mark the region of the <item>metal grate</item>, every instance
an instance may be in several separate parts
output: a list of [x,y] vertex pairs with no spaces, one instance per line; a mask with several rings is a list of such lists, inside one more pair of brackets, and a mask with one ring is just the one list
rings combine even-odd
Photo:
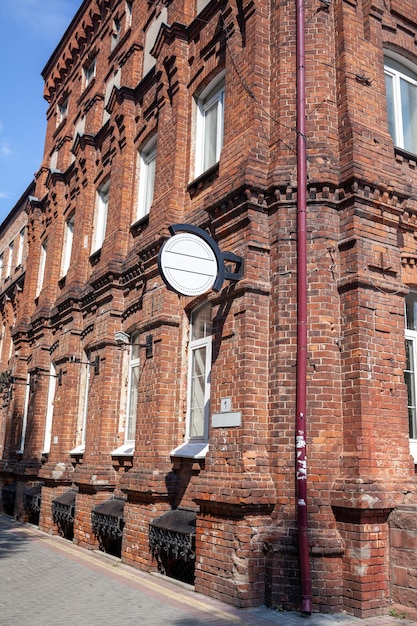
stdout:
[[156,558],[159,571],[167,576],[194,585],[195,571],[195,528],[196,516],[195,512],[179,510],[166,512],[167,513],[152,521],[149,527],[149,544],[152,555]]

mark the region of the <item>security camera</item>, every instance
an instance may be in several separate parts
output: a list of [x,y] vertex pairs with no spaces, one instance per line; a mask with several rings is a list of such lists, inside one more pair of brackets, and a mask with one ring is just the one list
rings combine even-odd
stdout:
[[114,333],[114,338],[118,346],[122,347],[130,344],[130,336],[126,333],[122,331],[119,331]]

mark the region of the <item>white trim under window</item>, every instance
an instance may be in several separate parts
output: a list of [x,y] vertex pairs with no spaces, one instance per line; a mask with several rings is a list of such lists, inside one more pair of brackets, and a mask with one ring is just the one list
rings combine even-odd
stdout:
[[224,125],[224,99],[225,91],[224,70],[220,75],[216,77],[200,95],[196,101],[197,109],[196,139],[195,152],[196,159],[195,164],[195,178],[217,163],[220,159],[221,150],[223,145]]
[[94,253],[101,249],[105,236],[107,220],[110,185],[110,180],[97,191],[97,199],[92,248],[91,253]]
[[73,215],[69,217],[65,223],[64,242],[63,252],[61,266],[61,278],[65,277],[67,274],[70,266],[73,241],[73,236],[75,216]]
[[395,58],[385,57],[385,76],[387,103],[389,130],[393,140],[396,146],[417,155],[417,68],[411,69],[408,62],[404,59],[404,64]]
[[53,419],[56,384],[56,368],[52,362],[50,366],[49,376],[49,380],[47,402],[47,407],[45,425],[44,441],[43,446],[42,454],[48,454],[50,451]]
[[139,182],[138,191],[137,214],[136,219],[138,220],[148,214],[153,201],[155,180],[156,164],[157,136],[155,135],[148,141],[139,153]]
[[186,428],[185,443],[171,452],[171,456],[184,456],[196,458],[204,457],[208,449],[209,418],[210,406],[210,391],[212,348],[212,308],[210,304],[206,304],[192,312],[190,328],[190,340],[188,348],[188,371]]

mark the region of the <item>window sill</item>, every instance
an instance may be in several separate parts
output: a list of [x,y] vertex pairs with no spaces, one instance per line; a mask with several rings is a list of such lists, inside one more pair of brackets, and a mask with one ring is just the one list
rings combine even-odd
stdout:
[[170,452],[170,456],[174,457],[178,457],[200,459],[205,458],[207,454],[210,445],[206,442],[202,442],[196,443],[189,442],[181,445],[176,448]]
[[412,167],[416,167],[417,165],[417,154],[412,153],[398,147],[394,147],[395,151],[396,160],[399,162],[406,162]]
[[414,460],[414,463],[417,464],[417,439],[410,439],[410,453]]
[[219,161],[212,166],[206,170],[202,173],[196,178],[189,183],[187,188],[190,195],[192,197],[205,186],[214,182],[215,179],[217,179],[219,170]]
[[94,252],[90,255],[89,259],[91,266],[95,266],[100,261],[101,253],[101,248],[100,248]]
[[81,444],[70,451],[70,455],[74,456],[83,455],[85,450],[85,444]]
[[135,449],[134,443],[126,443],[117,448],[111,452],[112,457],[129,457],[133,456]]
[[130,229],[130,231],[133,237],[137,236],[142,232],[143,232],[148,225],[149,221],[149,213],[148,213],[141,218],[135,222],[131,224]]

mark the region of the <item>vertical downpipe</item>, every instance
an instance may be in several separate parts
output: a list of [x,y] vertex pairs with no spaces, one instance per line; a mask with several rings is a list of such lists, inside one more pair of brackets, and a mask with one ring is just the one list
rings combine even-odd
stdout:
[[306,226],[306,195],[307,191],[306,128],[305,79],[305,23],[304,0],[296,0],[296,24],[297,44],[296,48],[297,80],[297,94],[296,98],[297,114],[297,268],[297,368],[296,395],[296,470],[298,525],[302,601],[301,611],[305,614],[312,614],[311,580],[308,535],[307,512],[307,472],[306,449],[306,397],[307,375],[307,249]]

